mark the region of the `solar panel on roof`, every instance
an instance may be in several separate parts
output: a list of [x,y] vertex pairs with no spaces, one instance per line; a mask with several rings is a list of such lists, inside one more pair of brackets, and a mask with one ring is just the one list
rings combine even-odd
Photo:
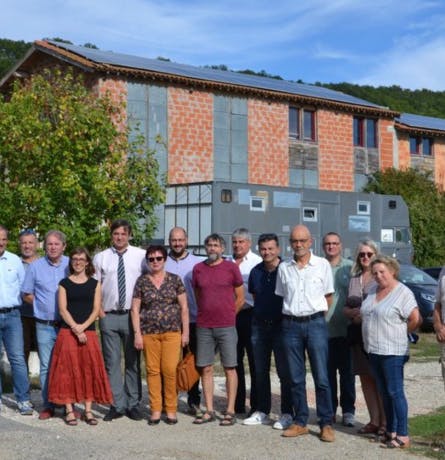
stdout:
[[445,131],[445,120],[443,119],[412,114],[406,113],[402,113],[400,117],[397,120],[406,125],[412,127]]
[[383,107],[359,98],[348,95],[341,92],[322,87],[259,76],[228,71],[196,67],[162,60],[134,56],[61,43],[49,41],[53,45],[75,53],[93,62],[137,69],[153,71],[210,81],[225,83],[255,88],[323,99],[356,105],[377,108]]

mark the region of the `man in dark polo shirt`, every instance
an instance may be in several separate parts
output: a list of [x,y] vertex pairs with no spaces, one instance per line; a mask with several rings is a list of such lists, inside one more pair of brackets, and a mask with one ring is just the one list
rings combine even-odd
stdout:
[[275,289],[278,267],[281,261],[279,256],[280,251],[278,238],[276,234],[271,233],[260,235],[258,242],[259,251],[263,261],[254,267],[249,274],[248,291],[253,295],[254,301],[252,325],[252,341],[255,369],[255,376],[257,384],[257,410],[242,423],[246,425],[258,425],[269,422],[268,417],[271,407],[271,391],[270,374],[271,356],[273,351],[280,383],[281,397],[281,417],[274,423],[273,428],[282,430],[286,429],[292,424],[293,416],[288,368],[282,340],[281,324],[283,301],[282,297],[275,294]]

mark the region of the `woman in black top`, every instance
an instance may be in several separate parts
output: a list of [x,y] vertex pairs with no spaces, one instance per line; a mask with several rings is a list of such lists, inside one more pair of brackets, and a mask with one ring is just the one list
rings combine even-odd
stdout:
[[61,326],[56,342],[53,353],[49,379],[49,400],[56,404],[64,404],[66,408],[65,422],[71,426],[78,425],[73,409],[73,404],[77,402],[85,402],[85,409],[84,420],[90,425],[96,425],[97,421],[92,412],[92,401],[107,404],[112,403],[112,395],[101,352],[95,328],[95,321],[98,316],[101,303],[101,294],[100,283],[92,277],[94,270],[91,258],[87,250],[83,248],[76,248],[70,255],[70,261],[69,266],[70,276],[60,281],[58,294],[59,312],[62,319]]

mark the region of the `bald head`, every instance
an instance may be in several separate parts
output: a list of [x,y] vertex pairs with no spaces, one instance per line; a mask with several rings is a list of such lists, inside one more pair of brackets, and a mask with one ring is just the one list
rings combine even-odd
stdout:
[[176,259],[179,259],[185,256],[188,242],[187,238],[187,234],[184,228],[180,227],[175,227],[170,230],[169,237],[170,254]]
[[310,257],[310,248],[312,244],[312,239],[311,234],[308,228],[304,225],[299,224],[294,227],[293,228],[290,235],[290,243],[292,248],[294,252],[294,256],[295,260],[303,262],[307,262]]

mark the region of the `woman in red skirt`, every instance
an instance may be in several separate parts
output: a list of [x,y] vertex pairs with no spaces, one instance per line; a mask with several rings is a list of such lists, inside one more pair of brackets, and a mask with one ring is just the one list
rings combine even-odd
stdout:
[[85,412],[83,418],[88,425],[97,425],[97,420],[92,413],[92,403],[112,404],[112,395],[95,327],[95,321],[98,316],[101,303],[101,294],[100,283],[92,277],[95,270],[90,256],[87,250],[83,248],[76,248],[70,255],[69,271],[71,275],[60,282],[58,294],[59,311],[62,319],[61,326],[53,352],[49,377],[49,400],[56,404],[65,405],[66,409],[65,423],[71,426],[78,425],[73,409],[73,404],[79,402],[85,402]]

